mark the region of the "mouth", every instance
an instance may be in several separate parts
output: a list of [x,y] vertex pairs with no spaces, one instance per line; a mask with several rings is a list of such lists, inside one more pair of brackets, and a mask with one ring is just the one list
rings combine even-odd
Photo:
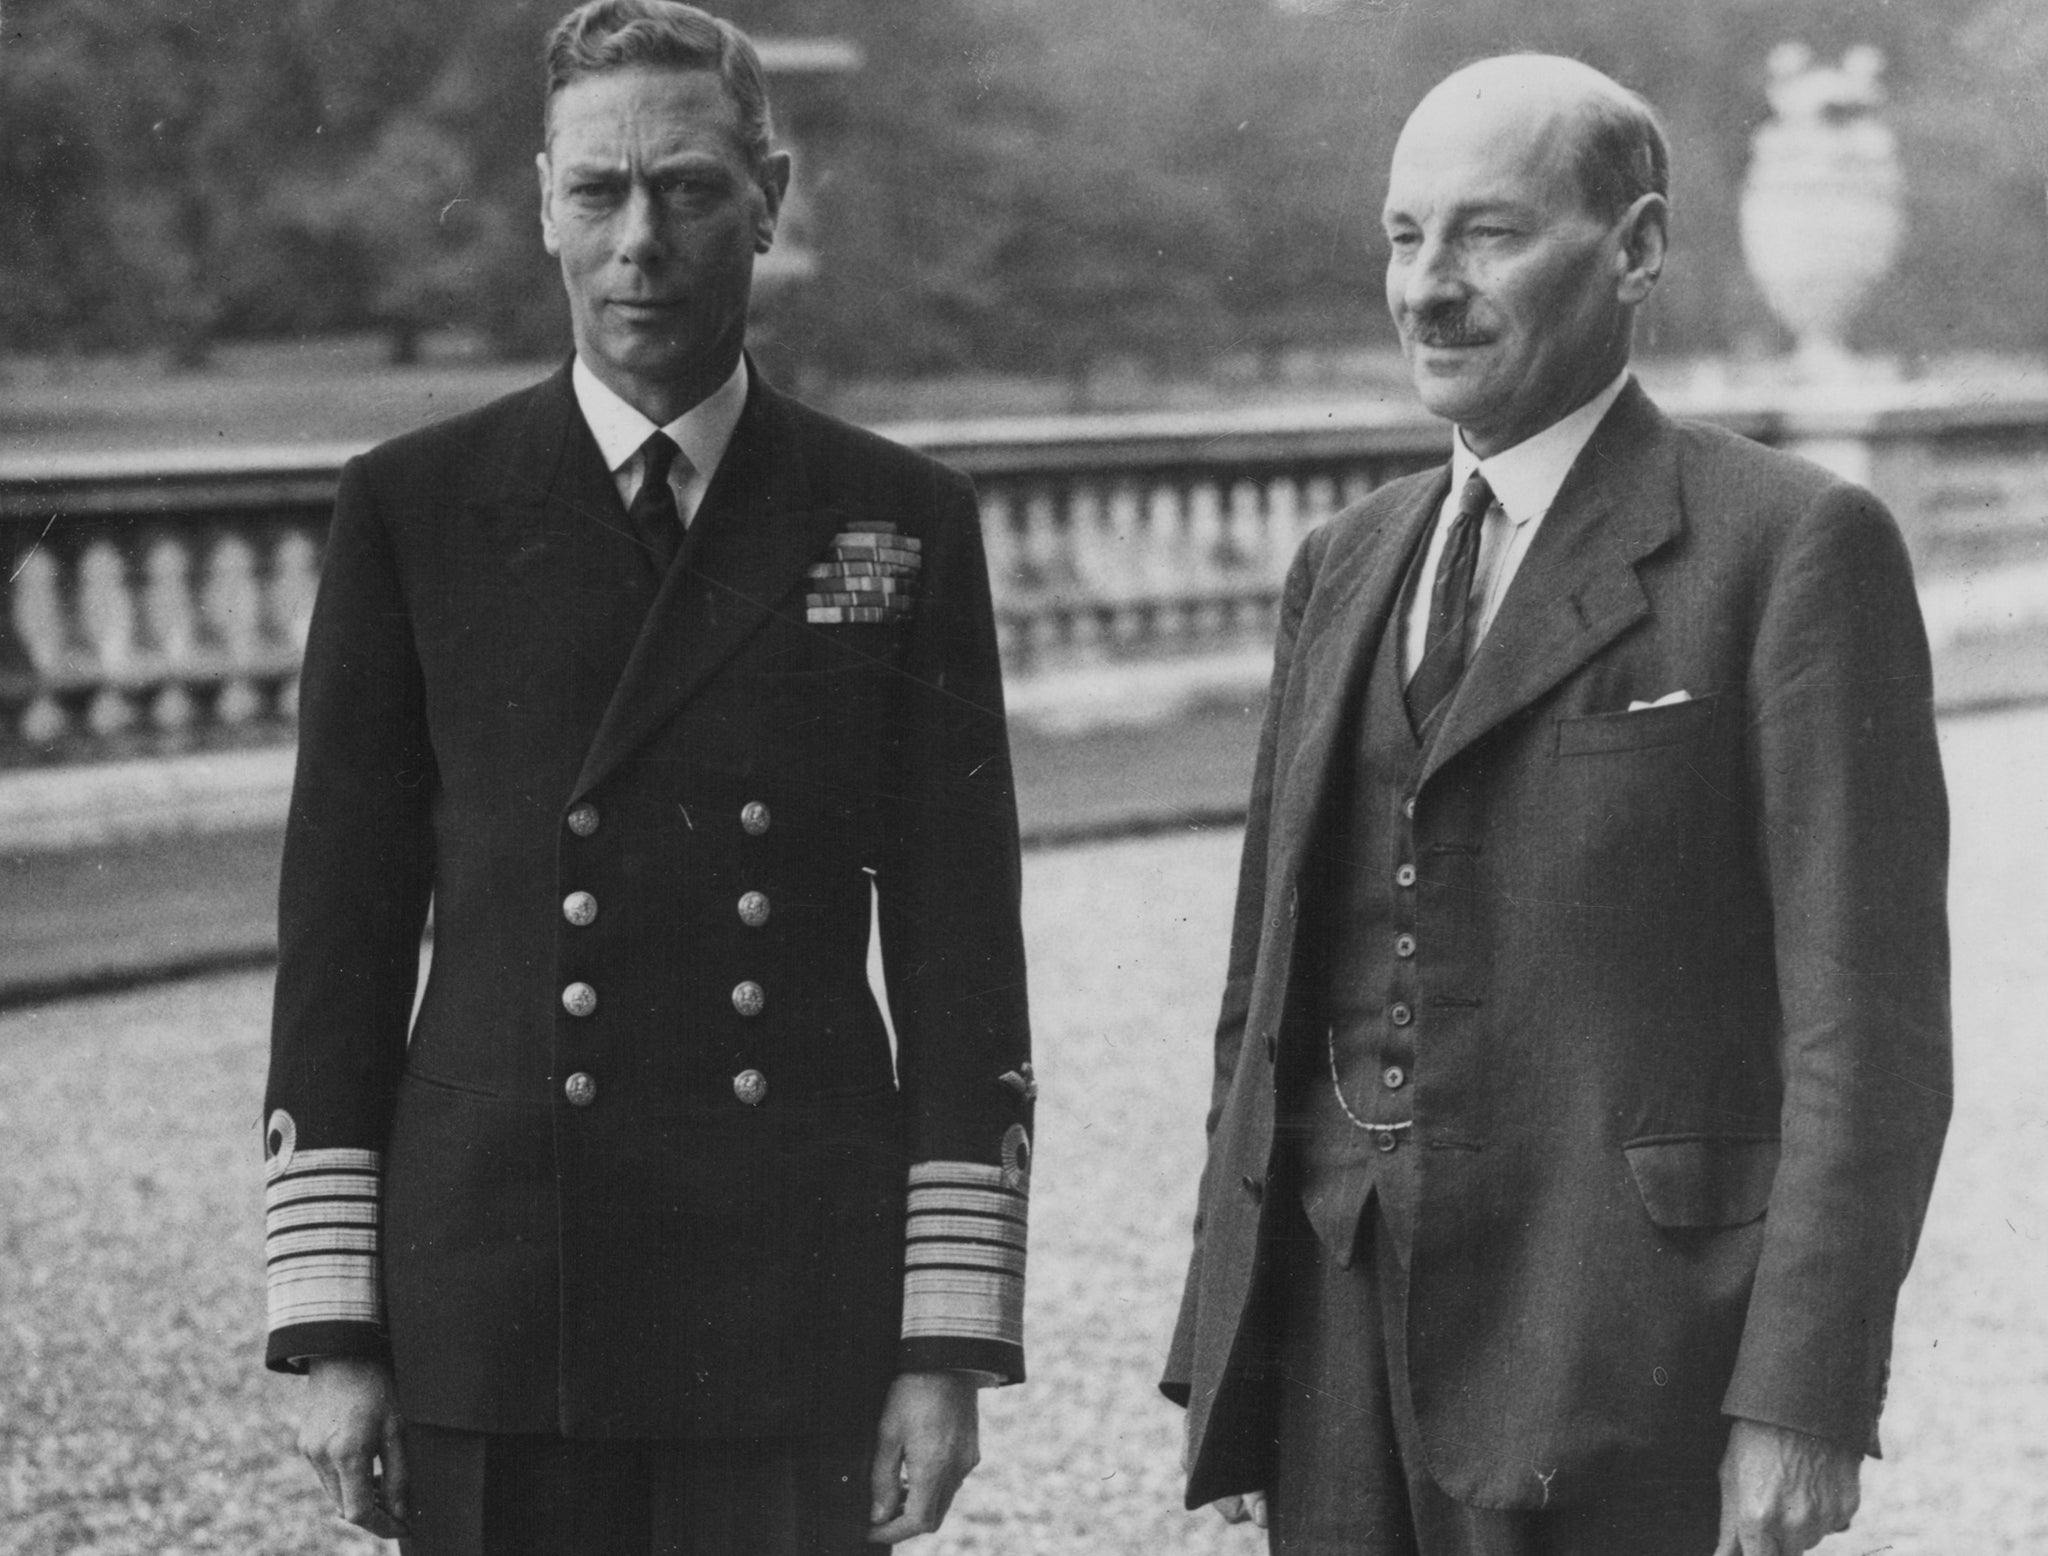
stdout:
[[1466,330],[1431,329],[1411,332],[1407,339],[1413,347],[1434,351],[1463,351],[1488,346],[1494,343],[1494,337],[1488,333]]

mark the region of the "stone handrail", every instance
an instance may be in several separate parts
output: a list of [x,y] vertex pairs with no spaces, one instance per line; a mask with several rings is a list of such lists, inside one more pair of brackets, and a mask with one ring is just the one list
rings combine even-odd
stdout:
[[[4,461],[0,474],[0,768],[289,743],[294,723],[297,667],[317,579],[322,539],[339,467],[353,447],[323,447]],[[1257,647],[1269,640],[1281,578],[1300,536],[1376,484],[1444,457],[1441,423],[1368,404],[1239,412],[906,425],[882,429],[969,471],[978,482],[1006,665],[1014,674]],[[1797,449],[1880,491],[1904,523],[1925,585],[1935,590],[1986,568],[2048,569],[2048,403],[1903,397],[1895,392],[1870,403],[1715,405],[1708,414],[1749,435]],[[2023,615],[2048,593],[2031,582],[2018,589]]]

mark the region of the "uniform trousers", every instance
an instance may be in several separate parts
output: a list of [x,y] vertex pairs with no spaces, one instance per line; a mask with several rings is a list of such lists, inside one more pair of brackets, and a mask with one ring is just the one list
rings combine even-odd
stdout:
[[399,1542],[401,1556],[847,1556],[885,1550],[867,1542],[871,1439],[790,1439],[653,1442],[571,1440],[554,1437],[487,1434],[408,1423],[405,1434],[411,1534]]
[[1341,1266],[1315,1236],[1293,1193],[1268,1196],[1285,1218],[1273,1242],[1275,1466],[1269,1493],[1269,1547],[1275,1556],[1710,1556],[1717,1541],[1719,1498],[1715,1481],[1617,1487],[1598,1501],[1538,1513],[1477,1509],[1456,1501],[1438,1487],[1425,1468],[1406,1375],[1406,1279],[1375,1195],[1365,1208],[1351,1267]]

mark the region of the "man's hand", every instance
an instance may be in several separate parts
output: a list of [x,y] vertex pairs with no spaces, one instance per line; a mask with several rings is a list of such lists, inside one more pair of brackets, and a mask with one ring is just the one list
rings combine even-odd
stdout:
[[[1265,1491],[1252,1491],[1218,1499],[1210,1504],[1225,1522],[1235,1524],[1250,1522],[1263,1531],[1270,1527]],[[1191,1414],[1185,1418],[1181,1460],[1181,1467],[1184,1475],[1192,1470],[1192,1444],[1188,1436],[1192,1419]]]
[[[343,1356],[312,1359],[307,1396],[300,1424],[298,1444],[343,1519],[383,1539],[397,1539],[407,1533],[407,1480],[403,1444],[403,1422],[397,1411],[395,1390],[389,1367],[381,1360]],[[381,1465],[381,1477],[372,1467]]]
[[1798,1556],[1832,1533],[1847,1530],[1859,1505],[1860,1452],[1808,1434],[1750,1420],[1735,1420],[1719,1471],[1721,1502],[1719,1540],[1713,1556]]
[[979,1462],[977,1389],[971,1376],[947,1372],[910,1372],[895,1378],[883,1408],[871,1478],[871,1542],[892,1544],[938,1530],[960,1485]]

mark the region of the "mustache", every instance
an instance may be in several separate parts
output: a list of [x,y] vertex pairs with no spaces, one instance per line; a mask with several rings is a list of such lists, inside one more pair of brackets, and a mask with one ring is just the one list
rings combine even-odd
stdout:
[[1449,348],[1482,344],[1491,338],[1490,332],[1474,320],[1471,310],[1462,304],[1445,304],[1415,311],[1409,317],[1408,337],[1415,343],[1432,347]]

